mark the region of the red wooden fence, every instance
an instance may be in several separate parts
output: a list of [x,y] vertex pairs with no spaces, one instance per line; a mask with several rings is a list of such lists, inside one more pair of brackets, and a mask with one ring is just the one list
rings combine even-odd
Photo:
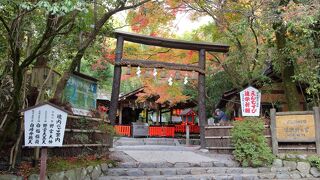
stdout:
[[115,130],[118,135],[126,136],[130,136],[131,132],[131,126],[117,125],[115,125]]
[[[174,127],[154,126],[150,126],[149,129],[149,136],[152,137],[174,137],[175,133],[175,129]],[[130,136],[131,134],[131,126],[119,125],[115,125],[115,130],[118,135],[125,136]]]
[[162,127],[156,126],[150,126],[149,129],[149,136],[152,137],[156,136],[157,137],[174,137],[175,132],[175,128],[173,127],[166,127],[160,126]]

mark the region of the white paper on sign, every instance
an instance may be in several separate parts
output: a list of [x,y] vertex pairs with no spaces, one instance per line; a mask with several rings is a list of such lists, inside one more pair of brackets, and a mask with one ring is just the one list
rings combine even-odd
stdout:
[[64,135],[67,117],[67,113],[59,109],[48,104],[44,104],[44,105],[30,109],[24,112],[24,116],[25,142],[25,146],[29,146],[33,147],[37,146],[46,147],[55,147],[62,146],[63,142]]
[[260,114],[261,97],[261,93],[256,89],[250,86],[249,87],[240,92],[240,97],[242,113],[242,116],[259,116]]

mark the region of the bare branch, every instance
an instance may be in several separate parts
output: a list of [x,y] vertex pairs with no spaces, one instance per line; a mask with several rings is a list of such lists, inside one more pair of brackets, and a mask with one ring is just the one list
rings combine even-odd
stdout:
[[234,76],[233,72],[232,74],[233,70],[232,70],[225,64],[222,63],[224,62],[221,62],[220,58],[213,53],[212,52],[208,52],[209,54],[213,56],[216,61],[214,62],[217,62],[220,66],[221,64],[221,66],[228,75],[230,77],[232,77],[230,79],[232,83],[236,88],[237,86],[238,88],[239,84],[241,84],[241,79],[238,78],[240,77]]
[[11,32],[7,24],[3,18],[4,17],[0,16],[0,20],[8,33],[10,37],[12,36],[10,36]]

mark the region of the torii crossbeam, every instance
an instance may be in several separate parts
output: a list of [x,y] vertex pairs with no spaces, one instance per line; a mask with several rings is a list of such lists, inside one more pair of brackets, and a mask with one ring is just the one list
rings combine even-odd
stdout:
[[[128,66],[126,65],[145,67],[149,68],[154,67],[187,71],[194,71],[198,72],[198,112],[200,128],[200,134],[201,148],[205,148],[205,126],[206,124],[205,103],[205,55],[206,51],[215,52],[227,53],[229,50],[229,46],[225,45],[219,45],[207,43],[194,42],[177,40],[160,38],[125,32],[119,31],[115,31],[115,37],[117,38],[116,51],[114,72],[113,81],[111,100],[109,115],[109,119],[114,126],[115,122],[120,88],[121,72],[121,66]],[[190,50],[194,50],[199,52],[199,60],[198,65],[187,65],[170,63],[150,61],[138,60],[122,60],[124,41],[126,41],[148,45],[170,48],[179,49]]]

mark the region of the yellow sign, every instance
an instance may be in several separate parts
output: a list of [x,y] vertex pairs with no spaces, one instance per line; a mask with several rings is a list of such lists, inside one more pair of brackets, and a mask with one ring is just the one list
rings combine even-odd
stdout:
[[277,138],[279,142],[310,142],[315,141],[315,127],[314,116],[312,115],[286,115],[282,116],[276,116],[276,128]]

